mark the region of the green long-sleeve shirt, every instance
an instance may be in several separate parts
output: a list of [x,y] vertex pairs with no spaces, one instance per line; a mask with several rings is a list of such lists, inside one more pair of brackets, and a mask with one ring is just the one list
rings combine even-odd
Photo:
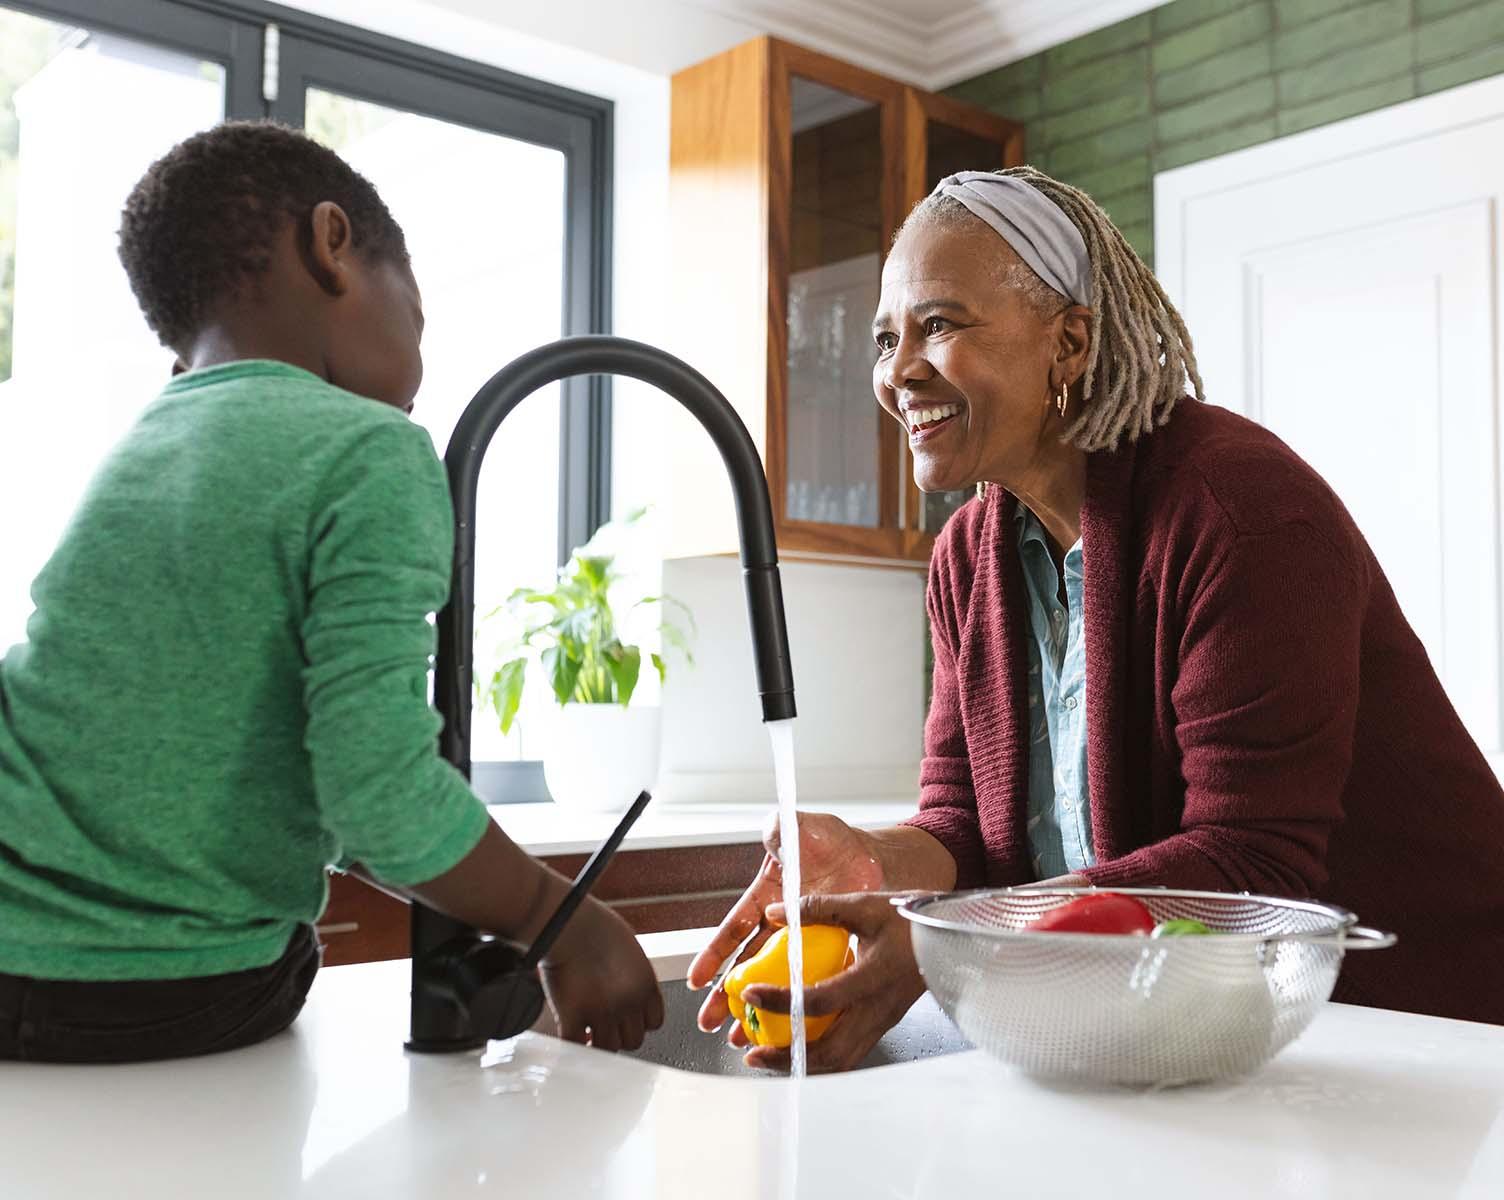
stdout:
[[419,883],[447,871],[477,844],[488,816],[460,775],[436,755],[437,716],[428,703],[428,670],[436,636],[428,618],[446,599],[452,549],[452,517],[445,476],[426,433],[393,408],[345,392],[296,367],[248,360],[174,378],[104,464],[34,589],[28,637],[0,662],[0,972],[56,979],[162,979],[217,974],[264,965],[279,957],[297,923],[313,921],[325,903],[327,864],[354,859],[393,885]]

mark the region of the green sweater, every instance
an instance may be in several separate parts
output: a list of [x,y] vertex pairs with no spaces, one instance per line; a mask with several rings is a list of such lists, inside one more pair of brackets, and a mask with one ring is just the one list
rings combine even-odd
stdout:
[[452,512],[444,473],[426,433],[394,408],[342,391],[295,367],[247,360],[174,378],[105,463],[34,588],[28,638],[0,662],[0,972],[52,979],[165,979],[218,974],[270,964],[280,955],[299,922],[313,922],[326,902],[326,866],[355,860],[392,885],[414,884],[442,874],[474,848],[489,818],[460,775],[436,754],[439,719],[427,701],[435,632],[428,618],[447,598],[452,547]]

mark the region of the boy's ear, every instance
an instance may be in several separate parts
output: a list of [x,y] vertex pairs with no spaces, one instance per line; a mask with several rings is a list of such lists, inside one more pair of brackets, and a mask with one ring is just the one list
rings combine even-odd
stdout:
[[349,260],[353,250],[353,233],[348,214],[334,201],[322,201],[316,205],[309,215],[303,236],[299,238],[305,265],[321,288],[331,296],[342,296],[349,287]]

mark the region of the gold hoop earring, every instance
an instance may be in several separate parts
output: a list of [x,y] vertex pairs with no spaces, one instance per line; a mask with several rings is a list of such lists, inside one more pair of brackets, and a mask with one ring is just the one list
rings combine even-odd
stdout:
[[1061,418],[1065,417],[1068,404],[1068,385],[1062,383],[1060,391],[1056,399],[1056,407]]

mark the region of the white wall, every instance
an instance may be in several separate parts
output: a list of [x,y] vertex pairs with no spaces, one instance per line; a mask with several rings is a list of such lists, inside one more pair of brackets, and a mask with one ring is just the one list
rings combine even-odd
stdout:
[[499,3],[495,0],[438,0],[439,5],[452,12],[499,23],[526,37],[557,46],[566,46],[665,77],[676,71],[772,30],[728,11],[713,11],[705,5],[679,0],[572,0],[551,4]]
[[[801,806],[811,807],[826,799],[912,799],[917,797],[917,772],[922,749],[924,632],[922,574],[912,571],[784,561],[781,567],[798,713],[795,731]],[[767,738],[762,726],[739,560],[728,556],[672,560],[664,564],[664,589],[695,611],[700,633],[695,671],[671,670],[663,695],[664,746],[658,794],[664,800],[752,800],[772,803],[775,798]]]

